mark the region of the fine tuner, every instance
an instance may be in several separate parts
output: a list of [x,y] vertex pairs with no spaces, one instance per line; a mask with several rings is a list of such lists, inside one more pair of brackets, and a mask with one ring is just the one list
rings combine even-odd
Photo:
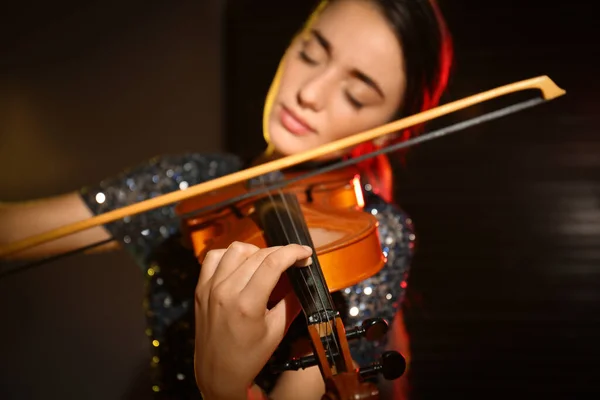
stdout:
[[[394,351],[387,351],[382,354],[379,361],[375,362],[370,365],[360,368],[358,372],[363,379],[368,379],[381,373],[386,380],[394,380],[400,377],[405,372],[406,364],[405,358],[398,352]],[[389,326],[386,320],[381,318],[372,318],[366,320],[359,326],[349,330],[345,333],[348,341],[364,338],[369,341],[376,341],[382,339],[387,332]],[[318,359],[313,355],[298,358],[294,358],[280,365],[275,365],[270,368],[273,373],[279,373],[286,371],[304,369],[318,365]],[[325,336],[320,339],[325,345],[327,341],[335,340],[330,336]],[[331,356],[336,357],[336,352]]]

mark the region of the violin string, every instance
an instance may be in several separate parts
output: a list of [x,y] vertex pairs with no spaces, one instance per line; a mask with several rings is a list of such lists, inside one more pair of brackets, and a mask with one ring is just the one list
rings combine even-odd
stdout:
[[[317,294],[319,298],[321,305],[325,311],[326,320],[326,325],[328,326],[332,336],[336,353],[341,354],[340,348],[334,333],[335,331],[334,326],[335,328],[334,322],[331,321],[329,316],[328,309],[325,304],[323,297],[322,291],[317,290]],[[331,348],[329,336],[326,331],[325,339],[327,344],[327,348],[330,354],[331,360],[335,365],[335,359],[333,353],[331,352]],[[288,215],[290,215],[290,208],[286,199],[281,189],[278,189],[279,194],[283,201]],[[310,232],[304,223],[301,227],[304,234],[308,237],[310,237]],[[301,214],[301,210],[298,203],[294,202],[295,213]],[[313,269],[309,267],[309,271],[314,282],[317,282]],[[299,235],[292,218],[290,217],[299,242]],[[328,300],[330,305],[333,303],[331,297],[327,291]],[[312,255],[316,258],[316,254]],[[317,251],[314,248],[313,251]],[[322,331],[319,332],[321,335]]]
[[[287,242],[291,244],[291,239],[290,239],[283,223],[283,220],[279,212],[279,207],[275,206],[275,201],[270,191],[267,191],[267,195],[269,199],[274,206],[275,213],[283,230]],[[290,212],[289,207],[282,192],[279,190],[279,195],[282,200],[296,237],[296,241],[300,243],[300,236]],[[317,303],[308,283],[302,273],[303,282],[313,303]],[[327,345],[327,349],[331,358],[331,361],[335,363],[335,359],[329,345],[329,339],[326,337]],[[320,292],[316,291],[323,309],[327,310],[323,299]],[[313,269],[309,267],[309,272],[313,278],[313,282],[317,282],[313,273]],[[333,327],[329,321],[329,317],[325,311],[328,322],[331,328]],[[265,185],[263,176],[261,176],[260,180],[263,185]],[[339,353],[339,348],[337,348],[337,352]],[[316,254],[312,256],[316,258]],[[314,247],[312,251],[315,251]]]
[[[291,244],[291,240],[288,235],[287,230],[286,230],[281,216],[277,207],[276,206],[274,207],[275,213],[280,224],[283,229],[284,234],[286,237],[286,241]],[[275,202],[270,192],[267,192],[270,202],[275,206]],[[309,289],[308,294],[310,295],[312,303],[316,303],[316,302],[312,294]],[[303,275],[302,276],[303,280],[306,288],[307,287],[308,289],[308,283]],[[265,185],[263,176],[261,176],[260,179],[262,184]],[[293,221],[292,219],[292,223],[293,225]],[[305,296],[305,294],[302,295]]]
[[[274,206],[273,208],[281,226],[283,229],[284,234],[288,243],[291,243],[291,240],[288,235],[287,230],[286,230],[281,216],[279,212],[278,207]],[[275,206],[275,202],[270,192],[267,192],[267,196],[269,197],[270,202]],[[313,303],[317,303],[316,302],[310,290],[308,292],[310,296]],[[308,288],[308,283],[303,275],[302,276],[303,280],[306,287]],[[261,176],[260,179],[262,184],[265,185],[263,176]],[[292,223],[293,225],[293,221],[292,219]],[[298,240],[299,242],[299,237]]]
[[[545,102],[544,98],[538,97],[518,103],[465,120],[383,148],[363,155],[338,162],[271,185],[261,189],[251,190],[244,194],[194,211],[179,215],[177,219],[191,218],[200,214],[227,207],[241,201],[261,194],[269,190],[274,190],[311,177],[345,167],[353,165],[370,158],[403,149],[471,127],[488,121],[502,117]],[[96,247],[101,246],[113,240],[101,241],[60,254],[42,258],[22,265],[17,265],[0,272],[0,278],[38,266],[69,256],[81,253]],[[148,224],[147,228],[159,227],[162,222]]]

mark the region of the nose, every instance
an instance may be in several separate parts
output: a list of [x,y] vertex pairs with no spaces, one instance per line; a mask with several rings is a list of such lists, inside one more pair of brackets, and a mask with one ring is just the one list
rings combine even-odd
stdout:
[[324,107],[326,103],[327,93],[331,92],[330,88],[332,80],[328,78],[327,74],[319,74],[306,81],[297,92],[297,99],[298,103],[301,107],[310,109],[316,112],[321,111]]

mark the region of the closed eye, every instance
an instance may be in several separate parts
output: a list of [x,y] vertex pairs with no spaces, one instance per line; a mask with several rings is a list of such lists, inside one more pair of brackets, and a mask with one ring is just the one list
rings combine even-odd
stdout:
[[348,93],[346,93],[346,97],[348,100],[352,105],[354,107],[357,109],[361,109],[364,105],[364,104],[355,99],[353,96]]
[[299,52],[300,59],[307,63],[311,65],[316,65],[317,63],[317,61],[309,57],[304,50],[303,50]]

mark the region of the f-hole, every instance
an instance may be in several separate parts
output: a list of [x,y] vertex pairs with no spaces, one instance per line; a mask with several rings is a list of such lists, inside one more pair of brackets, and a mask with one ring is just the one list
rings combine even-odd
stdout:
[[313,196],[312,192],[313,188],[312,185],[306,187],[305,194],[307,203],[312,203],[314,199]]

